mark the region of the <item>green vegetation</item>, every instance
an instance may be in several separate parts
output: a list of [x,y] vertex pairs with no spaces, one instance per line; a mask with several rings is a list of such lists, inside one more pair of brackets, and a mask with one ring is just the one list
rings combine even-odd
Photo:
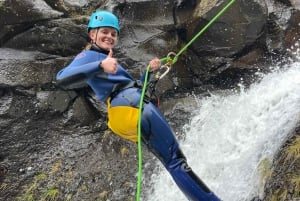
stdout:
[[274,201],[285,200],[285,199],[287,196],[287,190],[285,189],[277,189],[273,194],[270,201]]
[[35,200],[35,196],[34,195],[38,188],[38,177],[37,175],[34,179],[33,183],[29,185],[25,188],[25,190],[24,194],[20,197],[17,198],[18,201],[33,201]]
[[0,191],[3,191],[7,189],[8,185],[7,183],[2,183],[0,186]]
[[[60,191],[60,186],[66,186],[73,182],[73,171],[69,170],[65,172],[63,170],[63,161],[58,159],[53,165],[47,173],[41,173],[35,176],[32,180],[32,182],[24,186],[23,187],[23,193],[17,197],[17,201],[54,201],[61,200],[63,195],[63,200],[70,201],[73,195]],[[83,189],[78,189],[81,190]]]
[[271,162],[269,158],[264,158],[266,159],[261,160],[259,164],[258,165],[258,171],[260,176],[259,179],[259,191],[264,191],[265,182],[270,178],[273,172],[271,168]]
[[294,161],[300,158],[300,136],[296,137],[295,139],[289,146],[286,150],[286,160],[292,160]]
[[59,190],[57,189],[51,189],[47,190],[44,190],[43,195],[42,193],[40,201],[56,201],[59,195]]
[[296,177],[291,179],[291,181],[295,186],[295,195],[293,196],[298,197],[300,197],[300,178],[299,174],[297,175],[296,176]]
[[266,158],[261,161],[260,162],[258,166],[258,169],[261,177],[264,178],[268,178],[272,175],[271,166],[271,162],[269,158]]
[[[300,155],[300,135],[295,135],[297,136],[289,141],[284,148],[276,161],[275,160],[273,166],[273,171],[276,171],[276,173],[266,174],[269,175],[269,185],[273,186],[269,189],[270,193],[266,200],[275,201],[293,200],[295,198],[299,199],[300,195]],[[262,171],[264,176],[266,172]]]

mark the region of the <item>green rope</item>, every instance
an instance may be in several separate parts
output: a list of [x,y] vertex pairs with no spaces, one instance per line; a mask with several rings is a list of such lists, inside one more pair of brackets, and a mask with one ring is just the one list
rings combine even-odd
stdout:
[[[138,180],[136,197],[136,201],[139,201],[140,199],[141,188],[142,170],[142,151],[141,132],[141,121],[143,106],[144,102],[144,98],[147,87],[147,85],[149,74],[150,65],[148,65],[146,71],[144,82],[141,95],[140,102],[139,101],[138,120]],[[165,62],[167,60],[167,56],[166,58],[160,59],[161,62]]]
[[[141,121],[143,106],[144,101],[144,97],[146,90],[149,74],[150,65],[148,65],[146,71],[145,78],[143,86],[140,100],[139,104],[138,119],[138,176],[136,196],[136,201],[140,200],[141,189],[142,169],[142,152],[141,131]],[[223,9],[216,14],[214,18],[210,20],[208,24],[197,33],[180,51],[176,54],[174,58],[171,58],[170,56],[160,59],[161,62],[167,62],[170,64],[174,64],[177,60],[180,55],[196,40],[199,36],[209,28],[211,24],[212,24],[230,7],[235,1],[236,0],[231,0]]]
[[144,97],[146,91],[146,87],[147,85],[149,72],[150,66],[148,65],[146,72],[145,78],[142,90],[139,106],[138,115],[139,119],[138,117],[138,181],[136,197],[136,201],[139,201],[140,199],[141,188],[142,170],[142,150],[141,133],[141,119],[143,107]]

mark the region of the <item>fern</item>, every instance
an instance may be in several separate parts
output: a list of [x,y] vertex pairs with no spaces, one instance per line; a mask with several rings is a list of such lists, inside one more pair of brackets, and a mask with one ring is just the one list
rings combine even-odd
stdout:
[[286,154],[286,160],[292,160],[294,161],[300,158],[300,136],[299,136],[297,137],[296,137],[294,141],[289,145],[285,152]]

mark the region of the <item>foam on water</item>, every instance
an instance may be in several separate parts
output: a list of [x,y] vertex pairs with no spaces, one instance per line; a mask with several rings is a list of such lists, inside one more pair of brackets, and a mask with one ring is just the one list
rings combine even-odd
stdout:
[[[213,95],[207,98],[199,99],[199,106],[196,111],[189,124],[185,126],[186,139],[180,142],[182,149],[186,156],[189,164],[201,179],[224,201],[240,201],[249,200],[254,196],[260,195],[261,184],[258,172],[258,166],[261,161],[267,159],[272,160],[274,154],[284,141],[299,120],[300,108],[300,62],[295,62],[289,66],[286,70],[278,70],[265,76],[259,83],[255,83],[248,89],[228,95]],[[186,199],[174,183],[165,169],[158,162],[157,167],[157,173],[152,175],[153,189],[145,192],[147,201],[185,201]]]

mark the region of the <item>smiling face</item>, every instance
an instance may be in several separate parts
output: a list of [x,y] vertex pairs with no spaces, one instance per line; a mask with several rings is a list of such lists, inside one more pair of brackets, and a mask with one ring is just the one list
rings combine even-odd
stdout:
[[94,43],[101,48],[106,50],[108,51],[114,47],[117,43],[118,37],[118,33],[116,29],[108,27],[102,27],[98,29],[92,29],[89,33],[89,35],[91,39],[93,42]]

